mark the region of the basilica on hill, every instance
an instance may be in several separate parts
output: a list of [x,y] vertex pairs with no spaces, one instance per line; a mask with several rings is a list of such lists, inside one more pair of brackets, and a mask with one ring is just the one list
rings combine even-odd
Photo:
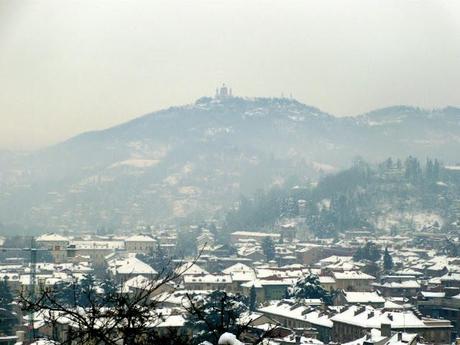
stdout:
[[224,99],[233,97],[232,93],[232,89],[227,87],[225,83],[223,83],[221,88],[216,88],[215,98],[218,99]]

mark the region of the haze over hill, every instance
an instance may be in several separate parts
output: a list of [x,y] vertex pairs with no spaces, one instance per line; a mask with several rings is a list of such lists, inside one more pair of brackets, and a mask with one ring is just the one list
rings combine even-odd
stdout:
[[56,145],[28,154],[0,154],[1,174],[0,222],[40,228],[83,230],[101,226],[119,227],[129,229],[139,223],[156,223],[186,217],[210,217],[228,208],[241,195],[282,183],[291,176],[316,178],[321,174],[345,167],[358,156],[370,161],[380,161],[389,156],[400,157],[415,155],[421,157],[436,157],[447,163],[456,162],[460,140],[460,109],[452,107],[428,110],[406,106],[397,106],[376,110],[359,116],[340,118],[289,98],[251,98],[222,96],[204,97],[189,105],[174,107],[145,115],[134,120],[102,131],[87,132]]

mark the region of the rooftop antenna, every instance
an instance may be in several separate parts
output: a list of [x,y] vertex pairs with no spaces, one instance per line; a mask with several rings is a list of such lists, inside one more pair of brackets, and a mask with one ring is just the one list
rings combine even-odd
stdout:
[[[29,293],[29,297],[32,302],[35,300],[36,280],[36,275],[37,253],[39,251],[50,251],[46,248],[35,248],[35,240],[32,236],[30,247],[22,248],[3,248],[5,247],[0,248],[1,252],[16,251],[30,252],[30,266]],[[35,338],[34,319],[34,313],[32,309],[29,313],[28,325],[29,331],[29,337],[31,344]]]
[[[36,276],[37,251],[35,247],[35,241],[34,237],[31,238],[30,255],[30,260],[31,264],[30,271],[30,298],[33,303],[35,300]],[[34,312],[32,309],[29,313],[29,329],[30,331],[29,336],[31,341],[33,341],[35,337],[34,320]]]

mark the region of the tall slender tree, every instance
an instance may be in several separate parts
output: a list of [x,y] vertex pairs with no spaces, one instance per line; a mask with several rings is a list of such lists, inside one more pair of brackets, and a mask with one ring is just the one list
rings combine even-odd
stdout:
[[264,237],[262,241],[262,248],[263,252],[266,257],[267,261],[270,261],[274,259],[276,255],[275,246],[273,241],[272,238],[267,236],[268,237]]
[[253,285],[250,290],[249,301],[249,310],[251,311],[255,311],[257,306],[257,293],[254,285]]
[[384,252],[383,261],[383,266],[385,271],[389,271],[392,270],[394,265],[393,260],[388,250],[388,247],[386,247]]

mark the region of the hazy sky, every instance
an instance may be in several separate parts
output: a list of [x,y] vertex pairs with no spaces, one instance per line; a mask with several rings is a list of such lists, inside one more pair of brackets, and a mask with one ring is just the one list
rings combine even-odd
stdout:
[[277,96],[291,93],[299,100],[337,115],[352,115],[388,105],[407,104],[431,107],[450,105],[460,106],[460,0],[408,1],[375,0],[261,1],[239,0],[217,1],[94,0],[82,1],[58,0],[36,1],[0,0],[0,148],[28,149],[50,144],[87,130],[104,128],[168,106],[190,103],[202,95],[212,95],[217,85],[226,82],[233,88],[234,94],[244,96]]

